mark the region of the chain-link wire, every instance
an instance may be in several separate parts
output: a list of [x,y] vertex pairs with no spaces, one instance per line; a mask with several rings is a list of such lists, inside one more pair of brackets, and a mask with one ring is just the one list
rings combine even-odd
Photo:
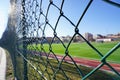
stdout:
[[[78,28],[84,16],[91,4],[92,4],[93,0],[81,1],[80,2],[86,3],[83,5],[77,6],[83,8],[79,18],[76,22],[76,23],[69,17],[64,13],[65,11],[64,12],[65,3],[67,3],[67,0],[20,0],[16,0],[17,18],[16,35],[16,48],[17,50],[16,55],[17,53],[16,59],[18,64],[16,64],[16,69],[18,70],[16,74],[18,80],[74,80],[78,79],[85,80],[85,79],[89,80],[100,80],[98,79],[92,79],[91,76],[95,74],[99,71],[99,69],[105,65],[109,67],[119,78],[120,76],[119,72],[114,69],[106,60],[110,55],[120,47],[120,43],[119,43],[107,53],[104,55],[86,39],[81,35]],[[101,63],[95,68],[90,70],[86,73],[82,68],[82,66],[78,65],[75,61],[73,56],[70,54],[69,49],[72,43],[76,36],[78,36],[82,38],[86,43],[88,45],[99,55],[101,59]],[[60,26],[67,27],[68,27],[69,30],[69,25],[71,25],[73,30],[73,35],[68,42],[68,44],[60,38],[59,34],[59,30]],[[53,45],[58,43],[58,44],[62,44],[61,45],[63,49],[63,54],[61,58],[61,60],[54,50]],[[68,23],[68,26],[64,26],[64,23],[62,26],[62,21]],[[65,60],[66,58],[70,58],[70,63]],[[110,79],[105,79],[108,80],[114,80],[111,76]],[[48,37],[48,34],[51,34],[52,37]],[[103,71],[98,73],[103,74]],[[59,46],[55,48],[60,48]],[[73,69],[74,70],[69,70],[69,69]],[[77,78],[74,77],[78,76],[77,77]]]

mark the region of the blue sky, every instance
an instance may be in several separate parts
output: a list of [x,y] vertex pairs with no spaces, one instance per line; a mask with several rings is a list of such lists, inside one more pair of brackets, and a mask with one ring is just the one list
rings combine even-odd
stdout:
[[[117,7],[107,3],[101,0],[94,0],[90,7],[89,8],[87,12],[83,18],[79,26],[78,25],[79,31],[82,35],[83,34],[86,32],[89,32],[95,35],[96,34],[100,34],[104,35],[109,34],[118,34],[116,33],[120,32],[120,8]],[[79,21],[80,16],[82,13],[86,5],[87,2],[88,4],[88,0],[79,1],[77,0],[65,0],[65,2],[63,8],[64,15],[68,17],[74,24],[77,24],[78,19]],[[56,32],[58,33],[58,36],[71,35],[72,35],[76,32],[74,32],[74,28],[71,24],[70,25],[68,21],[63,18],[60,19],[57,29],[56,28]],[[55,23],[57,18],[53,18],[53,17],[57,17],[58,16],[57,12],[58,13],[56,9],[52,8],[54,9],[51,8],[51,10],[50,14],[54,14],[52,15],[54,16],[50,15],[51,17],[50,19],[48,15],[48,17],[51,24]],[[46,34],[50,36],[53,34],[53,31],[49,29],[48,28],[49,33],[48,34],[46,30]],[[55,11],[55,13],[54,13],[51,11]]]
[[117,7],[104,2],[105,1],[99,0],[94,1],[96,0],[94,0],[88,11],[85,16],[82,22],[81,23],[81,27],[78,28],[82,30],[80,31],[81,33],[86,32],[90,32],[94,34],[105,34],[103,35],[108,34],[112,34],[110,33],[114,34],[120,32],[120,8]]
[[10,6],[9,8],[10,5],[9,0],[2,0],[0,3],[0,39],[2,35],[2,34],[4,31],[6,27],[7,23],[8,15],[9,10]]
[[[102,35],[111,34],[115,34],[119,32],[120,32],[120,8],[117,7],[109,4],[101,0],[94,0],[92,4],[89,8],[87,12],[83,18],[79,26],[78,25],[79,31],[82,35],[83,34],[86,32],[89,32],[95,34],[104,34]],[[75,24],[77,24],[77,22],[79,19],[81,14],[84,9],[86,4],[89,1],[87,0],[82,0],[84,1],[76,0],[65,0],[64,6],[63,7],[63,11],[66,16]],[[0,4],[0,38],[6,26],[8,16],[9,8],[9,0],[3,0]],[[74,33],[74,28],[66,19],[62,17],[60,20],[60,21],[56,30],[56,31],[58,34],[58,36],[71,35],[75,34]],[[51,9],[48,15],[48,19],[51,25],[54,26],[59,15],[59,13],[54,7],[52,8],[51,6]],[[53,31],[49,27],[45,29],[46,32],[45,32],[47,36],[51,36],[53,35]],[[60,2],[58,0],[54,0],[54,3]],[[53,18],[51,15],[51,13],[54,16]],[[53,11],[54,9],[54,13]]]

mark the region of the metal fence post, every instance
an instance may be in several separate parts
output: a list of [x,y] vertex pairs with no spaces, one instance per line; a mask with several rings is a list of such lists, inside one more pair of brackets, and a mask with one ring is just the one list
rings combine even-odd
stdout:
[[[26,41],[24,41],[26,38],[26,36],[23,37],[23,54],[26,59],[27,57],[27,53],[26,52],[27,46],[26,45]],[[24,58],[23,62],[24,60],[24,80],[28,80],[27,71],[27,62]],[[24,35],[24,33],[22,34]]]
[[[25,0],[22,0],[22,9],[23,9],[22,13],[23,11],[22,15],[23,15],[22,19],[22,23],[23,29],[22,27],[23,33],[22,32],[23,37],[23,55],[26,59],[27,57],[26,48],[27,50],[26,41],[26,25],[25,12]],[[24,59],[23,58],[24,64],[24,71],[23,76],[24,74],[24,80],[28,80],[27,71],[27,61]]]

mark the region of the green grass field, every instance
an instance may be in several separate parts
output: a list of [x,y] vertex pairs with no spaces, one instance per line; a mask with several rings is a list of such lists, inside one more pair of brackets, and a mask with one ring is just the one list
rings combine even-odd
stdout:
[[[74,57],[87,58],[92,59],[96,59],[100,60],[101,58],[101,56],[98,56],[100,55],[89,46],[84,42],[82,43],[72,43],[68,48],[69,54],[73,56]],[[104,55],[110,50],[118,43],[120,42],[112,42],[100,43],[92,42],[91,44],[96,48]],[[56,54],[61,55],[65,55],[66,48],[61,44],[52,44],[51,47],[52,51]],[[108,61],[113,62],[120,63],[120,58],[119,60],[120,56],[120,48],[119,48],[107,58]],[[42,49],[41,50],[41,45],[39,44],[35,45],[32,45],[32,47],[29,46],[28,48],[31,50],[32,50],[36,49],[41,51]],[[43,44],[42,48],[43,47],[45,52],[49,52],[50,45],[47,44]],[[69,44],[65,43],[66,47],[67,47],[67,45]]]
[[[52,53],[53,52],[57,55],[63,55],[64,57],[66,50],[66,47],[68,47],[68,54],[72,56],[72,57],[76,57],[92,59],[96,59],[100,60],[101,58],[102,57],[97,54],[99,53],[97,53],[89,46],[84,42],[82,43],[71,43],[70,46],[66,46],[69,44],[65,43],[65,47],[61,44],[57,44],[53,43],[52,45],[46,44],[36,44],[28,45],[28,50],[44,52],[48,52]],[[38,56],[34,55],[30,55],[29,54],[28,59],[33,65],[37,67],[37,70],[39,70],[43,72],[46,77],[47,78],[51,78],[52,80],[54,72],[57,70],[58,70],[59,63],[56,59],[51,59],[50,57],[50,59],[46,61],[47,58],[43,57]],[[81,80],[81,76],[79,76],[79,74],[77,70],[77,68],[74,64],[68,63],[63,61],[61,65],[61,67],[60,69],[62,68],[66,74],[71,80]],[[88,79],[92,80],[113,80],[114,77],[116,79],[114,80],[119,80],[118,76],[117,76],[114,74],[113,74],[99,70],[98,70],[87,79],[90,80]],[[92,42],[91,44],[95,47],[104,55],[110,50],[117,44],[120,42],[98,43]],[[108,60],[112,62],[120,63],[119,56],[120,58],[120,53],[119,55],[120,49],[117,49],[114,53],[110,55],[107,59]],[[29,67],[29,73],[28,71],[29,75],[28,76],[30,75],[30,80],[35,79],[35,77],[39,79],[40,78],[42,77],[40,76],[39,75],[33,68]],[[77,66],[85,73],[83,74],[88,74],[93,68],[88,67],[79,65]],[[56,73],[56,78],[57,80],[62,79],[60,80],[65,80],[65,77],[61,71],[62,70],[59,70],[60,71]],[[45,68],[48,72],[44,72]],[[46,63],[47,65],[46,67],[45,65]],[[51,68],[52,66],[53,70]],[[31,74],[31,71],[33,73]],[[49,61],[49,65],[48,63]],[[31,75],[32,75],[33,75],[32,77]],[[47,70],[46,68],[47,67]]]

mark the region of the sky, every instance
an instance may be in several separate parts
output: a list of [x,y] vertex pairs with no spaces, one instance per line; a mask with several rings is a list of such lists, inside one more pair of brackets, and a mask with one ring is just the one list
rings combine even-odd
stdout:
[[9,7],[10,5],[9,0],[2,0],[0,3],[0,39],[7,25],[8,14],[9,12]]
[[[117,7],[107,3],[102,0],[93,0],[92,4],[91,5],[87,11],[81,22],[78,27],[79,31],[79,33],[83,34],[87,32],[94,34],[94,35],[99,34],[105,35],[110,34],[115,34],[120,33],[120,8]],[[89,0],[84,0],[80,1],[76,0],[65,0],[63,7],[63,11],[65,16],[66,16],[76,25],[79,19],[82,14],[82,13],[85,8],[85,7]],[[71,36],[74,35],[75,31],[74,29],[75,29],[65,18],[61,18],[58,24],[56,31],[58,36],[62,36],[69,35]],[[56,22],[57,18],[59,14],[57,13],[59,13],[56,9],[51,7],[48,15],[48,19],[51,24],[57,23]],[[46,35],[50,35],[49,36],[53,35],[53,31],[48,28],[46,30]],[[118,2],[120,3],[120,0],[116,0]],[[56,2],[57,4],[57,1],[55,0],[54,3]],[[114,1],[116,1],[114,0],[112,0]],[[53,12],[54,10],[54,14]],[[47,33],[48,32],[50,33]]]
[[[94,0],[92,4],[88,10],[88,11],[83,19],[79,28],[81,31],[81,33],[86,32],[90,32],[94,34],[104,34],[102,35],[111,34],[118,34],[116,33],[120,32],[120,8],[117,7],[109,4],[101,0],[96,0],[96,1]],[[120,4],[120,1],[119,2]]]
[[[116,33],[120,32],[120,8],[117,7],[107,3],[101,0],[93,0],[93,2],[89,8],[78,27],[81,34],[85,34],[83,33],[88,32],[94,34],[100,34],[104,35],[109,34],[118,34]],[[82,0],[84,1],[76,0],[65,0],[65,2],[63,8],[64,15],[68,17],[74,24],[78,24],[77,23],[85,7],[88,0]],[[9,1],[10,0],[2,0],[2,2],[0,2],[0,38],[6,27],[7,23],[8,15],[10,6]],[[60,20],[56,29],[56,31],[59,37],[60,36],[71,35],[71,36],[75,33],[74,30],[75,29],[66,19],[62,17]],[[59,15],[59,13],[53,6],[53,8],[51,7],[48,15],[48,19],[50,23],[53,26],[55,26],[56,21]],[[45,31],[46,35],[49,36],[53,35],[53,32],[51,28],[49,27],[47,27]],[[53,0],[53,2],[60,6],[57,2],[61,3],[61,2],[57,0]],[[120,4],[120,1],[118,0],[112,0],[115,1],[119,1]],[[44,3],[45,0],[43,0]],[[45,8],[44,6],[43,8]]]

